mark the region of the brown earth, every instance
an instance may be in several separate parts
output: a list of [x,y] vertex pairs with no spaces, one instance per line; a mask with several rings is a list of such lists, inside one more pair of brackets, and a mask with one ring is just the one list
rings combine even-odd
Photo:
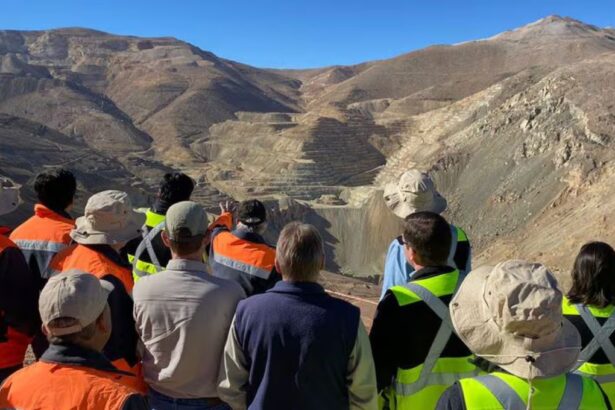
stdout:
[[[608,224],[615,199],[613,155],[615,132],[615,31],[591,26],[572,19],[554,16],[484,40],[454,45],[438,45],[387,60],[309,70],[272,70],[255,68],[221,58],[172,37],[151,39],[114,35],[83,29],[21,32],[0,30],[0,172],[29,187],[34,174],[47,165],[66,165],[78,173],[81,195],[79,206],[91,192],[113,187],[128,189],[139,206],[151,201],[156,179],[172,168],[190,173],[199,183],[195,198],[209,208],[222,198],[257,197],[267,201],[271,214],[271,241],[286,220],[304,219],[320,227],[327,244],[327,270],[371,279],[380,274],[387,245],[400,229],[399,222],[383,207],[381,188],[411,166],[431,171],[450,205],[446,216],[467,230],[474,246],[475,265],[515,257],[539,260],[565,274],[580,244],[591,239],[615,240]],[[27,215],[34,196],[26,188],[23,207],[3,223],[16,223]]]

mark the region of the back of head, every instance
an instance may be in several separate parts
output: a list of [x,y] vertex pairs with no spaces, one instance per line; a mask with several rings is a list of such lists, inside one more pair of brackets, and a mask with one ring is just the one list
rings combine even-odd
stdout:
[[209,223],[207,214],[203,208],[195,202],[189,201],[182,201],[171,206],[167,212],[165,223],[165,235],[168,240],[168,245],[177,256],[187,256],[201,251],[204,244],[204,239]]
[[159,198],[167,203],[167,204],[172,205],[179,202],[189,200],[195,187],[194,181],[188,175],[178,172],[170,173],[165,174],[159,188]]
[[37,175],[34,186],[36,192],[40,203],[53,210],[62,211],[66,210],[73,202],[77,187],[76,180],[72,172],[62,168],[57,168],[52,170],[43,172]]
[[582,246],[580,251],[575,260],[572,273],[572,286],[567,296],[572,303],[580,303],[594,306],[602,308],[615,303],[615,250],[609,245],[603,242],[591,242]]
[[276,254],[276,261],[283,277],[286,280],[298,282],[306,282],[315,281],[324,264],[324,246],[322,238],[318,231],[314,226],[297,222],[292,222],[285,226],[280,235],[277,243]]
[[432,212],[425,212],[412,213],[405,219],[403,236],[405,244],[413,249],[419,256],[423,266],[433,266],[446,265],[450,250],[452,239],[451,228],[447,221],[440,215]]
[[255,199],[243,201],[239,206],[238,213],[239,222],[246,226],[250,227],[254,227],[262,224],[266,222],[267,216],[266,209],[264,205],[261,201]]
[[[108,296],[113,290],[112,284],[87,273],[74,273],[70,272],[52,277],[45,286],[41,292],[39,300],[39,309],[45,333],[52,344],[62,344],[67,343],[80,345],[101,351],[111,334],[111,325],[107,302]],[[96,323],[107,313],[106,322],[103,332],[97,331]]]

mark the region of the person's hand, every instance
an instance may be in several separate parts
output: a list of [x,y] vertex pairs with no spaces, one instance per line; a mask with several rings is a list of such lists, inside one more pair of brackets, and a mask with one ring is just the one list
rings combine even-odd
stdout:
[[228,201],[218,203],[220,208],[222,214],[228,212],[233,213],[236,209],[236,203],[233,201],[226,200]]

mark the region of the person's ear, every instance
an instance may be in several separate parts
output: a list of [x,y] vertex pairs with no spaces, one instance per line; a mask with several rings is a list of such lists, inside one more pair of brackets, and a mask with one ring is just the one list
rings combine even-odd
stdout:
[[161,232],[161,236],[163,243],[167,248],[171,248],[171,245],[170,240],[166,231],[167,230],[162,230]]
[[408,263],[412,266],[416,266],[420,262],[419,255],[414,249],[406,244],[404,246],[404,253]]
[[96,327],[103,333],[110,333],[111,331],[111,315],[109,306],[107,305],[104,310],[102,314],[98,317],[95,323],[96,323]]
[[51,336],[50,335],[49,332],[47,328],[43,323],[41,326],[42,333],[47,337]]
[[274,263],[275,268],[277,272],[281,275],[282,273],[280,266],[280,265],[277,259],[276,259]]

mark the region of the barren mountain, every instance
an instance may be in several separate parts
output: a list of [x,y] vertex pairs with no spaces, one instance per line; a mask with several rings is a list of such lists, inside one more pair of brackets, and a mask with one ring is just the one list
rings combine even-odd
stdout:
[[[195,198],[210,207],[221,197],[260,197],[270,205],[274,233],[288,220],[300,218],[321,227],[328,245],[328,270],[366,277],[379,274],[387,244],[399,232],[399,221],[384,208],[380,188],[411,166],[431,171],[451,204],[447,217],[467,230],[473,242],[476,263],[497,261],[507,256],[542,260],[558,271],[567,269],[578,247],[587,240],[601,238],[615,242],[615,234],[607,230],[610,204],[615,201],[613,154],[615,131],[615,32],[553,15],[527,26],[478,41],[431,47],[387,60],[309,70],[281,70],[259,69],[223,59],[184,42],[169,38],[145,39],[77,29],[30,32],[0,31],[0,172],[26,185],[43,166],[65,164],[78,172],[84,196],[109,186],[129,189],[141,205],[151,199],[152,185],[161,173],[172,168],[188,172],[200,182]],[[31,192],[24,199],[31,205]]]

